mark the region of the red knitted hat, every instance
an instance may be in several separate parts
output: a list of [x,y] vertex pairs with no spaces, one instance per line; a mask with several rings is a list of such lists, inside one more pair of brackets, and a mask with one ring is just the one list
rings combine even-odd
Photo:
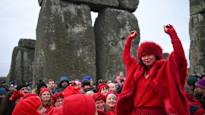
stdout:
[[36,95],[27,95],[27,96],[19,101],[16,105],[12,113],[12,115],[39,115],[41,114],[37,112],[37,109],[40,107],[41,103],[41,99]]
[[51,93],[50,89],[46,88],[41,88],[40,90],[40,94],[39,95],[41,96],[43,92],[48,91],[51,95]]
[[147,42],[149,41],[145,42],[141,43],[142,44],[138,47],[137,52],[138,59],[141,60],[141,57],[145,55],[154,54],[155,55],[157,59],[162,59],[163,58],[163,54],[162,49],[159,45],[154,42]]
[[99,93],[96,93],[92,96],[95,101],[99,100],[103,100],[105,103],[106,99],[106,96],[105,96],[98,92]]
[[69,96],[65,98],[63,104],[62,109],[62,113],[59,115],[68,115],[66,114],[75,115],[94,115],[96,111],[95,103],[92,97],[82,94],[75,94],[70,96]]
[[78,94],[80,93],[80,89],[74,89],[74,87],[72,86],[67,86],[66,89],[65,88],[63,92],[64,98],[71,95]]
[[107,88],[108,90],[109,87],[106,83],[102,83],[98,85],[98,92],[100,92],[103,87]]
[[15,101],[23,97],[24,97],[23,93],[22,93],[19,91],[15,91],[11,96],[9,99],[9,100],[14,101]]
[[57,93],[52,96],[53,102],[54,104],[56,102],[58,98],[64,98],[64,96],[62,92],[58,92],[60,93]]

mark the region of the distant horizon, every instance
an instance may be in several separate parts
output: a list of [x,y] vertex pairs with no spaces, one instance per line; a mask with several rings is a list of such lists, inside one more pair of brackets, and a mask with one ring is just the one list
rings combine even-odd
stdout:
[[[181,1],[175,0],[157,0],[153,1],[147,0],[140,0],[137,10],[133,13],[138,20],[138,24],[140,29],[141,38],[140,42],[149,40],[154,41],[161,45],[164,53],[169,53],[173,50],[172,47],[169,36],[166,35],[163,30],[163,25],[171,23],[175,28],[182,42],[188,62],[189,64],[189,47],[190,43],[189,30],[189,1],[185,0]],[[24,0],[12,1],[14,0],[2,0],[0,3],[1,10],[0,11],[1,18],[0,19],[0,23],[2,26],[0,37],[2,40],[0,43],[0,51],[3,55],[0,56],[0,77],[7,76],[9,73],[11,63],[12,53],[15,46],[18,46],[18,41],[22,38],[30,38],[36,40],[36,27],[38,19],[40,8],[37,0],[32,1]],[[92,19],[94,19],[97,13],[92,13]],[[159,8],[158,5],[160,2],[161,6]]]

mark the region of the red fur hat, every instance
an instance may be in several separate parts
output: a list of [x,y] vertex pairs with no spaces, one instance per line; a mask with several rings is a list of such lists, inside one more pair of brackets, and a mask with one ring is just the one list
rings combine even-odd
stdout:
[[155,55],[157,59],[162,59],[163,58],[163,54],[162,49],[159,45],[154,42],[147,42],[149,41],[145,42],[141,43],[142,44],[138,47],[137,52],[138,59],[141,60],[141,57],[145,55],[154,54]]
[[24,98],[19,101],[16,105],[12,113],[12,115],[21,115],[19,114],[24,115],[40,115],[40,113],[38,113],[37,109],[39,108],[42,103],[41,104],[41,99],[36,95],[32,94],[34,95],[28,95]]

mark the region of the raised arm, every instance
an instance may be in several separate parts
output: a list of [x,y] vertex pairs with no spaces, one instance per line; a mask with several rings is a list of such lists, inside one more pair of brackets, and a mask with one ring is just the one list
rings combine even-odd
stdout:
[[186,84],[185,83],[186,78],[187,74],[187,62],[185,56],[184,50],[182,46],[181,42],[175,30],[172,25],[168,24],[170,25],[166,25],[164,28],[164,31],[170,36],[173,47],[173,55],[172,53],[169,60],[172,60],[173,57],[178,67],[177,68],[179,69],[180,75],[180,80],[182,85]]
[[175,30],[172,25],[169,24],[164,27],[164,31],[170,36],[173,47],[173,50],[175,51],[173,51],[175,59],[175,60],[177,63],[179,67],[184,66],[184,61],[186,61],[184,50],[182,46],[181,42]]
[[132,31],[127,37],[126,40],[123,52],[122,57],[123,61],[125,65],[129,65],[133,60],[134,62],[134,58],[131,57],[130,51],[131,47],[131,42],[132,44],[133,39],[135,39],[137,35],[137,32],[136,31]]

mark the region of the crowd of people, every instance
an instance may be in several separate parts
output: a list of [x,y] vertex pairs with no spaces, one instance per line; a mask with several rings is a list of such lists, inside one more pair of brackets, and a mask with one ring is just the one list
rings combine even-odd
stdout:
[[173,47],[173,51],[167,59],[164,59],[161,47],[154,42],[144,42],[137,48],[136,52],[138,57],[134,58],[130,53],[131,45],[132,41],[137,37],[138,33],[134,31],[129,34],[126,40],[122,56],[122,58],[126,68],[126,75],[122,72],[117,73],[115,80],[103,80],[101,79],[97,81],[97,86],[93,81],[93,77],[89,75],[82,76],[82,79],[78,79],[72,80],[68,78],[70,77],[65,75],[59,77],[60,79],[58,83],[51,79],[46,81],[40,80],[33,88],[30,83],[26,84],[16,85],[15,82],[10,83],[8,87],[5,81],[0,84],[0,114],[5,115],[62,115],[66,114],[73,115],[205,115],[205,76],[195,76],[187,75],[187,63],[185,58],[184,51],[179,38],[175,30],[172,25],[166,25],[164,28],[165,33],[169,34]]
[[41,115],[39,114],[48,115],[62,115],[68,113],[72,115],[90,115],[94,114],[103,115],[114,115],[116,103],[117,103],[117,97],[120,92],[122,88],[123,82],[126,79],[121,71],[117,76],[114,82],[110,80],[102,80],[102,79],[98,81],[99,85],[97,86],[93,84],[93,77],[90,75],[86,75],[81,78],[83,79],[70,80],[69,76],[64,75],[60,77],[60,79],[58,83],[51,79],[47,80],[48,81],[39,80],[35,87],[32,88],[31,84],[16,85],[12,82],[9,87],[5,83],[1,83],[0,88],[1,102],[0,100],[1,106],[0,111],[2,115],[32,115]]

